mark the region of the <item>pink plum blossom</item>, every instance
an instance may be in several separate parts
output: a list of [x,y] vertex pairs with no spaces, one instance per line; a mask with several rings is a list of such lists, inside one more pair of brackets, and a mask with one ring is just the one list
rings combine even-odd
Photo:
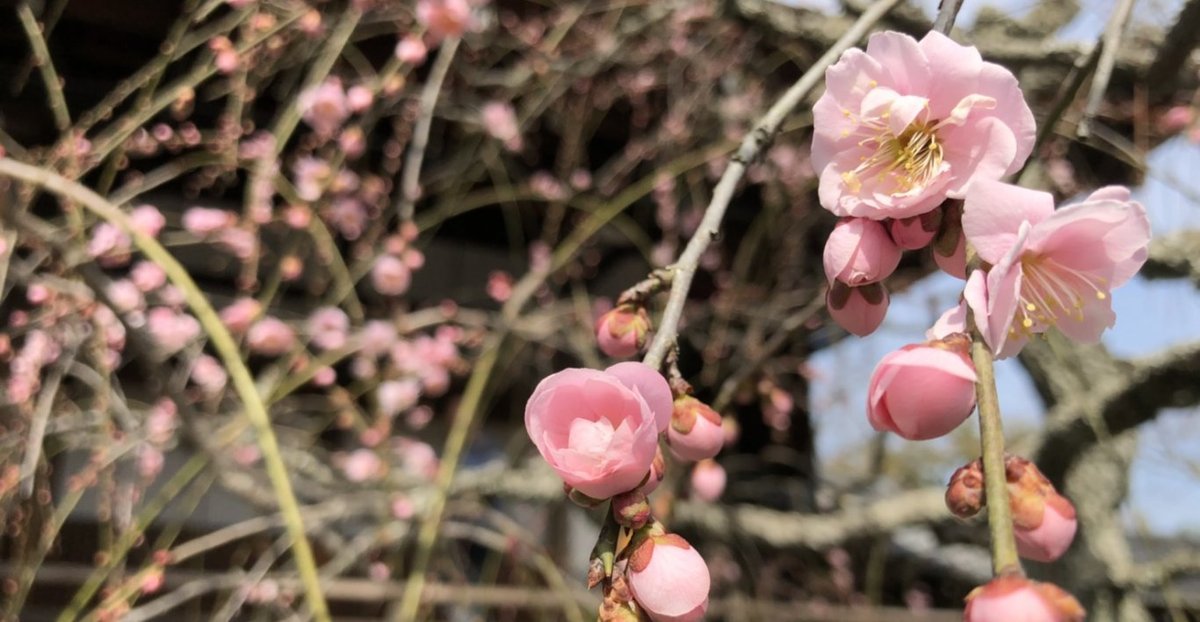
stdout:
[[357,483],[379,478],[383,471],[383,462],[375,452],[369,449],[357,449],[344,458],[341,465],[343,473],[349,481]]
[[[635,489],[647,475],[656,452],[658,433],[655,410],[647,399],[669,391],[666,381],[656,370],[639,363],[630,363],[641,368],[623,368],[622,376],[596,370],[573,368],[554,373],[540,382],[526,404],[525,419],[527,432],[542,456],[568,485],[593,498],[602,499]],[[640,389],[638,385],[655,386],[650,394]]]
[[227,374],[220,362],[210,355],[205,354],[196,359],[191,372],[191,380],[208,396],[219,394],[226,384],[228,379]]
[[714,458],[724,445],[725,435],[720,416],[709,406],[691,396],[684,395],[675,399],[667,438],[672,453],[681,460],[696,461]]
[[176,311],[167,307],[154,307],[147,312],[146,319],[147,329],[157,345],[168,355],[178,352],[199,335],[201,328],[199,322],[190,315]]
[[838,222],[828,239],[823,252],[824,269],[829,283],[839,281],[848,285],[857,286],[881,281],[894,272],[901,258],[901,252],[889,236],[886,227],[879,222],[861,218],[847,218]]
[[236,222],[236,216],[231,212],[216,208],[194,207],[186,209],[182,217],[182,225],[185,230],[199,237],[203,237],[214,234],[230,227]]
[[380,383],[376,390],[376,399],[382,415],[392,417],[416,405],[421,393],[420,383],[413,379],[389,380]]
[[490,136],[504,143],[505,147],[511,151],[519,151],[522,146],[522,141],[519,124],[514,110],[510,102],[492,101],[485,104],[481,110],[481,121],[484,128]]
[[811,159],[820,176],[819,195],[822,206],[837,215],[884,219],[916,216],[932,210],[948,198],[961,198],[972,180],[1001,178],[1021,168],[1031,151],[1035,136],[1035,120],[1011,71],[983,60],[975,47],[959,45],[941,33],[931,32],[919,41],[895,31],[872,35],[865,51],[851,48],[826,73],[826,91],[814,106],[814,136]]
[[398,338],[398,333],[394,324],[384,320],[369,320],[363,326],[359,334],[358,339],[361,354],[373,358],[381,356],[389,351]]
[[893,219],[888,222],[888,231],[893,242],[902,250],[916,250],[926,247],[932,242],[938,231],[941,219],[941,210],[935,209],[921,215],[900,219]]
[[129,215],[131,223],[134,229],[150,237],[157,237],[160,232],[166,224],[165,218],[162,214],[156,207],[147,204],[138,206],[132,209]]
[[351,113],[350,105],[340,80],[331,78],[304,91],[299,96],[298,104],[303,120],[316,131],[318,135],[328,138],[334,135]]
[[627,571],[629,587],[636,602],[653,622],[695,622],[703,620],[707,608],[711,577],[707,566],[700,554],[683,538],[673,533],[646,537],[630,555]]
[[295,333],[291,327],[277,318],[270,316],[266,316],[254,323],[248,330],[246,340],[251,351],[257,354],[268,356],[279,356],[291,350],[295,344]]
[[967,341],[963,335],[924,344],[912,344],[887,354],[873,370],[868,389],[868,420],[876,430],[893,432],[909,440],[927,440],[948,434],[970,415],[975,405],[975,369],[967,355]]
[[1127,282],[1147,260],[1150,226],[1144,207],[1131,199],[1128,189],[1110,186],[1096,191],[1084,201],[1055,211],[1051,194],[991,181],[981,181],[970,188],[965,205],[962,229],[982,260],[992,265],[985,280],[981,273],[972,274],[964,294],[988,345],[1000,356],[1010,356],[1018,351],[1032,334],[1041,333],[1054,326],[1070,339],[1086,343],[1098,343],[1103,330],[1113,325],[1116,319],[1111,306],[1111,290]]
[[218,313],[222,322],[232,333],[237,334],[245,333],[262,312],[262,305],[257,300],[247,297],[237,299]]
[[429,30],[430,34],[438,39],[461,36],[470,27],[471,15],[471,8],[467,0],[417,0],[416,13],[418,22]]
[[329,163],[321,159],[306,156],[298,158],[293,165],[293,179],[299,197],[306,201],[315,201],[320,198],[324,191],[325,185],[331,181],[334,175]]
[[346,102],[351,111],[356,112],[362,112],[370,107],[374,101],[374,95],[369,87],[362,85],[355,85],[348,89],[346,93]]
[[1039,523],[1032,527],[1021,521],[1015,519],[1014,530],[1019,555],[1024,558],[1041,562],[1051,562],[1057,560],[1067,551],[1074,539],[1077,529],[1077,520],[1074,506],[1064,497],[1052,491],[1043,501],[1043,510]]
[[166,275],[162,268],[150,261],[139,261],[132,268],[130,272],[130,278],[133,284],[142,292],[150,292],[163,287],[166,283]]
[[105,289],[105,295],[116,311],[123,313],[139,310],[145,306],[145,302],[142,291],[138,286],[128,279],[119,279],[111,282]]
[[343,347],[348,340],[350,320],[344,311],[336,307],[323,307],[314,311],[310,316],[307,323],[307,329],[311,343],[322,350],[333,350]]
[[967,597],[963,620],[969,622],[1083,622],[1086,613],[1074,597],[1053,584],[1031,581],[1021,576],[1003,575],[982,586],[975,588]]
[[702,501],[713,502],[720,497],[726,487],[727,476],[725,469],[718,463],[709,459],[697,462],[692,470],[690,478],[690,489],[693,497]]
[[626,358],[637,354],[645,344],[651,326],[649,316],[645,308],[639,305],[621,304],[599,317],[595,327],[598,346],[606,355],[617,358]]
[[880,282],[857,287],[850,287],[836,280],[830,287],[826,297],[826,305],[831,318],[840,326],[852,334],[862,337],[871,334],[880,326],[886,315],[891,300],[885,287]]
[[376,291],[387,296],[397,296],[403,294],[408,288],[411,282],[411,270],[401,259],[391,255],[382,255],[376,261],[371,270],[371,282]]
[[423,63],[426,57],[427,51],[426,47],[419,37],[410,35],[402,39],[398,42],[394,52],[396,57],[402,62],[411,65],[419,65]]
[[637,390],[646,401],[654,415],[656,429],[659,433],[666,431],[671,421],[674,409],[672,394],[668,385],[664,382],[660,382],[663,378],[658,374],[646,374],[647,366],[642,363],[634,361],[616,363],[606,369],[605,373],[616,377],[626,386]]

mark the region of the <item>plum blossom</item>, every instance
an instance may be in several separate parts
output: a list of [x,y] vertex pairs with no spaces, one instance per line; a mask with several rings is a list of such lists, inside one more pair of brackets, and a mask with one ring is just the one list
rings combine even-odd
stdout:
[[411,65],[419,65],[423,63],[426,57],[427,51],[426,46],[419,37],[410,35],[402,39],[398,42],[394,52],[396,57],[402,62]]
[[822,206],[837,215],[876,219],[912,217],[930,211],[949,198],[961,198],[972,180],[997,179],[1019,170],[1032,150],[1036,124],[1014,76],[1004,67],[983,61],[976,47],[959,45],[941,33],[931,32],[919,41],[895,31],[872,35],[865,51],[850,49],[826,73],[827,90],[814,106],[814,137],[811,159],[820,176],[819,195]]
[[964,622],[1083,622],[1086,612],[1074,597],[1053,584],[1037,582],[1015,575],[1002,575],[968,594],[963,618]]
[[689,482],[692,496],[697,499],[708,502],[714,502],[720,497],[724,490],[727,482],[727,475],[725,469],[718,463],[710,459],[706,459],[696,463],[692,470]]
[[351,107],[340,80],[331,78],[300,93],[298,104],[304,121],[316,131],[318,135],[327,138],[332,137],[350,115]]
[[522,139],[518,120],[511,104],[507,102],[497,101],[490,101],[481,108],[481,121],[484,128],[490,136],[504,143],[506,149],[513,151],[519,151],[522,146]]
[[605,313],[597,319],[595,327],[598,346],[606,355],[617,358],[628,358],[639,352],[645,344],[651,325],[649,316],[644,306],[632,304],[622,304]]
[[199,237],[205,237],[229,228],[236,222],[236,216],[231,212],[216,208],[193,207],[186,210],[182,217],[183,228],[190,233]]
[[[670,392],[665,379],[653,369],[639,363],[627,363],[641,367],[625,369],[624,377],[596,370],[575,368],[562,370],[542,380],[526,404],[525,419],[527,432],[542,456],[569,486],[592,498],[603,499],[635,489],[647,475],[657,450],[658,428],[657,420],[670,410],[670,402],[661,398]],[[650,392],[642,390],[639,384],[656,387]]]
[[371,282],[376,291],[387,296],[397,296],[403,294],[408,288],[411,282],[411,270],[402,259],[389,255],[382,255],[376,261],[371,270]]
[[323,350],[333,350],[343,347],[348,340],[350,321],[345,312],[336,307],[322,307],[313,312],[307,323],[307,330],[312,344]]
[[291,327],[277,318],[270,316],[266,316],[254,323],[247,332],[247,343],[251,351],[257,354],[268,356],[279,356],[290,350],[295,345],[295,333]]
[[894,272],[901,258],[901,252],[890,237],[885,226],[878,222],[862,218],[850,218],[841,220],[830,234],[823,252],[824,269],[829,283],[839,281],[851,286],[858,286],[881,281]]
[[147,329],[157,345],[168,355],[173,354],[181,350],[200,334],[201,328],[199,322],[189,314],[179,312],[167,307],[154,307],[147,312],[146,321]]
[[427,28],[432,36],[438,39],[461,36],[471,25],[471,7],[467,0],[417,0],[416,14],[418,22]]
[[685,395],[675,399],[673,403],[672,417],[667,438],[671,453],[681,460],[696,461],[713,458],[720,451],[724,444],[725,436],[720,416],[712,408],[693,397]]
[[973,310],[986,343],[1001,357],[1017,353],[1030,336],[1056,326],[1068,338],[1085,343],[1097,343],[1103,331],[1116,322],[1110,299],[1111,290],[1127,282],[1147,260],[1150,228],[1144,206],[1130,199],[1128,188],[1108,187],[1095,191],[1085,201],[1055,211],[1051,194],[983,180],[972,186],[966,199],[962,230],[983,261],[992,265],[985,278],[979,271],[971,275],[963,296]]
[[840,326],[852,334],[862,337],[871,334],[880,326],[886,315],[890,302],[890,297],[885,287],[880,282],[857,287],[850,287],[836,280],[830,287],[826,297],[826,306],[831,318]]

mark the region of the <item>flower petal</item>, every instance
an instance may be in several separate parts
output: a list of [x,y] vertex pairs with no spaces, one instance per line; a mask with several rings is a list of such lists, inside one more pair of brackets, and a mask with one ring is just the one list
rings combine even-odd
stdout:
[[891,76],[890,86],[902,94],[919,94],[929,92],[932,74],[928,60],[915,39],[902,33],[889,31],[873,34],[869,40],[865,53],[880,61],[885,72]]
[[1053,198],[1049,193],[1030,190],[1001,182],[986,180],[978,180],[969,187],[966,195],[962,222],[964,234],[985,262],[997,264],[1013,247],[1023,223],[1037,224],[1054,214]]
[[1110,290],[1124,283],[1138,271],[1146,260],[1150,234],[1150,226],[1144,207],[1138,202],[1123,202],[1104,199],[1097,201],[1087,201],[1060,209],[1038,226],[1031,235],[1029,243],[1031,251],[1053,258],[1055,262],[1074,270],[1104,279],[1103,289]]

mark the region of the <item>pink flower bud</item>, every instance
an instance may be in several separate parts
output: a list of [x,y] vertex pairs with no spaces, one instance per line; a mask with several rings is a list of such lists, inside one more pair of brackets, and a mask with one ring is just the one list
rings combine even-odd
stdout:
[[151,237],[157,237],[159,233],[166,224],[165,218],[157,208],[151,205],[141,205],[130,211],[130,219],[134,228],[144,234]]
[[232,333],[241,334],[246,332],[262,311],[262,306],[256,299],[246,297],[238,299],[220,311],[219,316],[222,322]]
[[1085,611],[1075,598],[1055,585],[1031,581],[1023,577],[1010,575],[999,577],[982,586],[975,588],[967,597],[963,620],[969,622],[1084,622]]
[[234,224],[236,217],[233,213],[216,208],[193,207],[186,210],[182,217],[183,228],[194,235],[201,237],[210,235],[226,229]]
[[358,483],[378,478],[383,472],[383,462],[376,453],[369,449],[357,449],[344,458],[341,467],[344,474],[349,481]]
[[148,311],[146,319],[148,331],[158,346],[168,355],[178,352],[199,335],[201,329],[198,321],[190,315],[165,307],[154,307]]
[[191,379],[207,397],[219,394],[226,385],[228,378],[223,366],[212,356],[205,354],[197,358],[191,372]]
[[362,85],[356,85],[347,90],[346,97],[347,104],[351,111],[356,112],[361,112],[369,108],[372,104],[374,100],[374,95],[370,89]]
[[598,345],[606,355],[616,358],[626,358],[637,354],[645,344],[648,333],[651,328],[651,323],[645,308],[639,305],[622,304],[605,313],[596,321],[596,332]]
[[471,7],[466,0],[418,0],[416,10],[417,21],[429,30],[430,34],[439,39],[447,37],[459,37],[470,27]]
[[1005,459],[1006,477],[1019,555],[1027,559],[1042,562],[1051,562],[1062,556],[1071,545],[1077,528],[1075,508],[1068,500],[1057,492],[1052,484],[1033,463],[1022,457],[1009,455]]
[[711,579],[707,566],[700,554],[683,538],[673,533],[648,537],[640,543],[630,556],[627,568],[628,583],[635,601],[653,622],[695,622],[703,619],[707,607]]
[[690,481],[690,487],[693,498],[708,502],[714,502],[723,494],[727,481],[727,474],[723,467],[718,463],[710,459],[697,462],[692,471]]
[[975,516],[985,506],[984,489],[984,481],[981,459],[976,459],[955,471],[949,483],[945,497],[947,507],[955,516],[965,519]]
[[615,520],[621,525],[627,528],[634,529],[641,528],[651,518],[651,509],[645,493],[640,488],[631,491],[619,494],[613,497],[611,507]]
[[[625,377],[590,369],[566,369],[544,379],[537,387],[526,405],[525,420],[528,435],[543,457],[567,484],[592,498],[603,499],[634,489],[642,483],[654,459],[658,435],[656,411],[666,409],[666,403],[650,403],[647,398],[654,395],[638,389],[636,383],[627,382]],[[641,365],[638,383],[661,385],[656,392],[669,391],[665,379],[656,371],[645,365]]]
[[416,405],[421,393],[421,386],[416,380],[408,379],[404,380],[390,380],[380,383],[376,390],[376,398],[381,414],[387,417],[392,417]]
[[166,281],[166,273],[156,264],[149,261],[140,261],[132,267],[130,274],[130,279],[141,292],[151,292],[165,285]]
[[331,350],[343,347],[348,340],[349,326],[349,317],[340,309],[336,307],[322,307],[313,312],[307,323],[307,330],[309,334],[311,343],[322,350]]
[[249,328],[247,335],[247,344],[252,352],[266,356],[279,356],[291,350],[295,344],[295,334],[292,328],[277,318],[267,316],[258,321]]
[[975,370],[967,354],[968,343],[965,336],[958,335],[925,344],[912,344],[886,355],[875,368],[868,388],[868,419],[876,430],[891,431],[909,440],[927,440],[948,434],[970,415],[975,405]]
[[826,305],[832,319],[840,326],[852,334],[862,337],[871,334],[879,327],[886,316],[890,301],[890,297],[885,287],[878,282],[858,287],[850,287],[836,280],[830,287],[826,297]]
[[916,250],[928,246],[933,240],[939,230],[942,213],[941,209],[935,209],[918,216],[888,221],[890,237],[901,250]]
[[674,399],[671,423],[668,429],[668,444],[673,454],[681,460],[694,461],[709,459],[717,455],[724,445],[725,435],[720,416],[708,406],[693,397],[685,395]]
[[883,225],[879,222],[862,218],[850,218],[839,221],[827,241],[823,256],[825,272],[829,282],[840,281],[853,287],[883,280],[895,270],[901,258],[901,251],[891,239]]
[[350,110],[346,95],[339,79],[331,78],[324,82],[301,93],[299,97],[298,104],[305,122],[316,131],[318,135],[328,138],[333,136],[350,114]]

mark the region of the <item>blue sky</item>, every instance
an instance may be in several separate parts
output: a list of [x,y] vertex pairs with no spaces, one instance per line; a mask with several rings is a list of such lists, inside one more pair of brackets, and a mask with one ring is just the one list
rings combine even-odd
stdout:
[[[878,332],[865,339],[851,338],[814,356],[813,406],[819,454],[840,469],[866,465],[865,447],[874,434],[865,418],[865,388],[874,365],[885,353],[905,344],[922,340],[925,329],[958,298],[962,282],[938,273],[893,298],[888,319]],[[1164,412],[1156,421],[1143,427],[1128,500],[1122,514],[1130,528],[1162,535],[1200,532],[1195,510],[1200,507],[1200,426],[1196,425],[1197,411],[1193,410]],[[1116,357],[1146,356],[1169,346],[1200,339],[1200,293],[1186,280],[1150,281],[1137,278],[1114,293],[1113,302],[1119,320],[1103,340]],[[1200,147],[1178,138],[1165,144],[1150,155],[1151,176],[1143,187],[1135,189],[1135,197],[1147,206],[1155,236],[1187,228],[1200,228],[1200,206],[1186,195],[1200,196]],[[1026,375],[1016,361],[1001,361],[996,369],[1007,429],[1014,435],[1040,423],[1043,408]],[[1064,39],[1093,40],[1103,28],[1114,0],[1087,0],[1082,14],[1063,31]],[[1146,0],[1137,15],[1165,21],[1174,16],[1178,1]],[[931,457],[930,471],[935,478],[940,470],[947,477],[956,464]],[[950,451],[957,444],[951,438],[928,442],[922,449]],[[1028,10],[1033,1],[996,3],[1016,11]],[[979,3],[967,2],[960,18],[969,23]],[[895,437],[888,439],[889,451],[905,451],[905,442]],[[974,418],[956,434],[974,435]],[[932,12],[938,0],[921,0]]]

